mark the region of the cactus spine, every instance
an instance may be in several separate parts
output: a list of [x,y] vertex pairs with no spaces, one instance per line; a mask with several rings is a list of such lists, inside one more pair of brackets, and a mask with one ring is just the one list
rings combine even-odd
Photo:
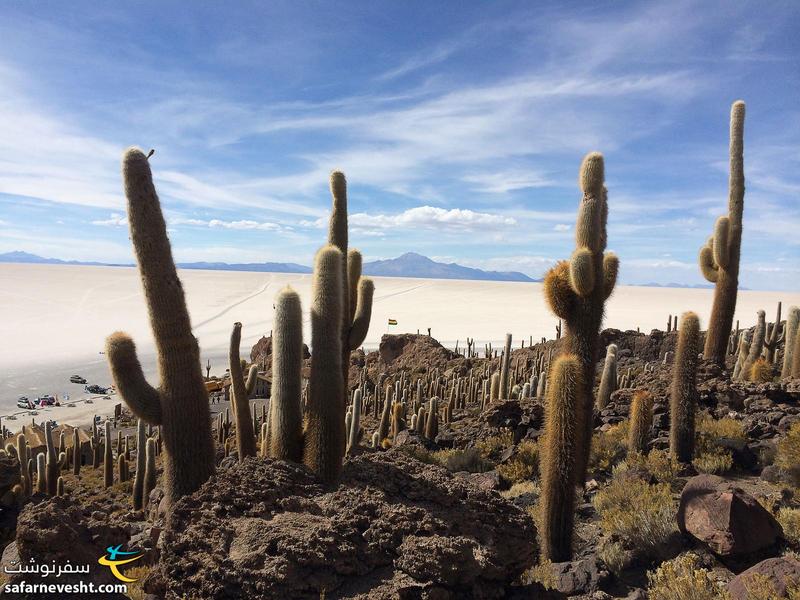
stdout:
[[794,306],[789,309],[787,320],[786,319],[784,338],[785,336],[784,358],[781,373],[782,378],[790,376],[792,371],[792,364],[798,330],[800,323],[800,308]]
[[648,440],[653,418],[653,407],[654,401],[651,393],[644,390],[639,390],[634,393],[631,406],[630,423],[628,443],[628,451],[643,454],[647,453]]
[[575,416],[580,439],[576,447],[576,484],[584,485],[592,433],[594,400],[592,394],[599,335],[606,301],[615,287],[619,259],[612,253],[606,252],[607,192],[604,182],[604,162],[602,154],[593,151],[584,158],[580,170],[579,182],[583,195],[578,212],[576,227],[576,248],[570,260],[560,262],[546,274],[543,287],[545,296],[553,312],[564,321],[566,327],[564,353],[579,357],[583,370],[581,381],[586,384],[581,386]]
[[607,348],[603,371],[602,372],[600,385],[598,391],[597,402],[597,406],[600,410],[604,409],[610,400],[610,396],[617,388],[617,367],[616,358],[617,346],[611,343]]
[[555,360],[552,368],[546,403],[545,427],[541,473],[542,494],[540,498],[542,550],[543,558],[557,563],[572,559],[572,541],[578,452],[583,434],[582,425],[577,419],[579,407],[585,396],[584,369],[581,361],[575,355],[562,355]]
[[342,298],[343,294],[342,273],[342,252],[335,246],[329,245],[319,250],[316,256],[312,285],[312,348],[311,369],[304,441],[303,463],[327,484],[335,481],[340,474],[345,447],[344,404],[344,389],[342,364]]
[[275,302],[275,316],[273,334],[272,370],[273,378],[269,411],[270,426],[269,455],[275,458],[300,462],[303,454],[302,439],[302,412],[301,403],[302,381],[301,375],[303,346],[302,331],[302,309],[299,295],[288,286],[279,292]]
[[139,419],[137,423],[137,451],[136,470],[134,478],[132,493],[133,505],[134,510],[140,510],[143,508],[144,484],[146,461],[145,449],[147,441],[144,421]]
[[731,332],[737,297],[739,265],[741,246],[743,205],[744,201],[743,136],[745,113],[745,105],[743,101],[735,101],[731,107],[730,130],[729,205],[728,215],[720,217],[715,224],[714,233],[705,246],[700,250],[699,261],[701,272],[708,281],[715,284],[715,291],[710,320],[705,340],[704,357],[723,366],[728,338]]
[[250,456],[255,456],[256,452],[255,436],[253,432],[251,412],[248,398],[254,388],[257,377],[257,366],[253,365],[245,382],[242,363],[240,359],[241,323],[235,322],[231,335],[229,353],[232,399],[231,404],[236,424],[236,437],[239,462]]
[[695,423],[696,401],[697,403],[696,376],[699,348],[700,326],[698,316],[691,311],[683,314],[679,332],[678,342],[673,369],[673,376],[670,394],[670,452],[675,459],[682,463],[691,463],[694,451]]
[[146,382],[132,339],[122,332],[113,333],[106,341],[106,351],[116,388],[135,415],[153,425],[160,425],[165,449],[165,491],[168,503],[197,490],[215,471],[215,459],[207,391],[203,379],[197,341],[193,335],[182,287],[176,271],[157,194],[152,181],[152,176],[147,156],[136,148],[127,150],[123,159],[123,175],[127,200],[130,235],[137,259],[158,354],[158,365],[162,380],[157,389]]
[[[354,249],[348,250],[348,229],[347,186],[345,176],[341,171],[333,171],[330,177],[330,188],[333,200],[332,211],[330,218],[328,244],[339,249],[341,254],[340,299],[341,356],[340,368],[342,372],[342,398],[348,398],[350,357],[350,353],[362,344],[367,334],[370,324],[374,286],[372,280],[361,277],[362,258],[360,252]],[[345,441],[342,439],[343,449]]]

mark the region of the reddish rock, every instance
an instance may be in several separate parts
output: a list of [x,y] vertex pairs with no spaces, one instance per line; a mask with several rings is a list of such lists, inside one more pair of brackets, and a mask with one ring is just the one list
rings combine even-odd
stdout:
[[534,524],[527,514],[498,495],[456,478],[443,468],[418,462],[399,450],[369,453],[347,460],[339,486],[325,489],[303,466],[253,457],[227,470],[220,471],[197,492],[177,502],[159,544],[162,550],[158,581],[151,582],[151,589],[161,589],[168,598],[319,598],[322,592],[333,598],[442,598],[501,597],[537,556]]
[[800,561],[788,556],[766,559],[738,575],[727,586],[733,600],[748,600],[752,597],[748,591],[748,587],[753,584],[753,577],[759,575],[768,579],[774,587],[775,599],[787,598],[787,586],[800,586]]
[[681,531],[688,534],[707,545],[713,551],[722,556],[742,556],[763,550],[773,545],[782,535],[782,529],[773,516],[760,505],[757,500],[731,482],[715,475],[699,475],[689,480],[681,493],[678,515],[678,525]]

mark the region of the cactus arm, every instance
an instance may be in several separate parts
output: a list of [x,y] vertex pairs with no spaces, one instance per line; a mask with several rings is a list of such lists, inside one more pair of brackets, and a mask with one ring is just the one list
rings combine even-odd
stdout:
[[[356,298],[359,292],[359,282],[361,277],[362,265],[362,254],[356,249],[349,249],[347,256],[347,273],[349,289],[350,308],[349,323],[353,323],[357,310]],[[351,346],[351,350],[356,349]],[[355,346],[358,347],[360,343]]]
[[250,366],[250,367],[245,385],[246,396],[249,398],[253,393],[256,384],[258,379],[258,366],[254,364]]
[[151,386],[146,380],[136,353],[135,344],[129,336],[121,332],[116,332],[106,339],[106,353],[110,366],[114,383],[122,398],[137,417],[152,425],[162,425],[162,412],[159,391]]
[[350,350],[355,350],[362,344],[368,332],[371,318],[372,306],[374,291],[374,284],[372,280],[367,278],[361,278],[358,286],[357,301],[357,308],[350,331],[349,338],[349,346]]
[[603,262],[604,285],[605,299],[608,299],[612,293],[615,287],[619,268],[619,260],[615,253],[609,252],[604,255]]
[[546,273],[543,284],[543,291],[547,301],[552,311],[561,319],[567,320],[574,310],[574,306],[577,298],[570,283],[570,265],[568,261],[561,261]]
[[573,290],[577,295],[585,298],[591,294],[595,286],[594,275],[594,267],[592,251],[587,246],[576,250],[573,254],[570,261],[570,283]]
[[728,246],[729,220],[727,216],[722,216],[716,221],[713,239],[713,262],[720,268],[727,269],[729,265],[729,250]]
[[707,245],[702,247],[699,254],[698,261],[701,271],[706,280],[712,283],[716,283],[718,278],[719,269],[714,262],[713,252],[712,248]]

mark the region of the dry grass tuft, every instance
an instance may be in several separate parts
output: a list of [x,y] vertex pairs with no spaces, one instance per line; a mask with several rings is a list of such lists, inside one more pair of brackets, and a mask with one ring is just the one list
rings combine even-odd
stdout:
[[592,445],[590,451],[589,466],[590,470],[595,470],[610,471],[614,465],[620,462],[624,457],[627,451],[627,442],[629,426],[629,422],[626,420],[613,426],[603,433],[595,434],[592,440]]
[[701,568],[699,558],[690,552],[669,561],[664,562],[653,572],[648,572],[649,587],[647,591],[649,600],[731,600],[728,591],[713,579],[708,570]]
[[508,481],[514,483],[530,480],[538,471],[539,459],[539,448],[537,442],[530,440],[524,440],[518,444],[514,455],[507,462],[497,466],[497,470],[500,475]]
[[784,438],[779,441],[775,458],[775,464],[786,471],[790,476],[795,486],[800,487],[800,421],[793,424]]

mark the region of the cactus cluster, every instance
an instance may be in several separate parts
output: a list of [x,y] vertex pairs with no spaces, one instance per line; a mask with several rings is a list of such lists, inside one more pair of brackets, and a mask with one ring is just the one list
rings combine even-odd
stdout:
[[745,105],[743,101],[737,101],[732,105],[730,118],[729,181],[729,203],[728,214],[717,219],[712,235],[701,249],[699,255],[699,265],[702,273],[706,280],[715,284],[715,289],[711,315],[705,340],[704,357],[723,366],[737,300],[739,264],[741,247],[743,207],[744,202],[743,133],[744,129]]

